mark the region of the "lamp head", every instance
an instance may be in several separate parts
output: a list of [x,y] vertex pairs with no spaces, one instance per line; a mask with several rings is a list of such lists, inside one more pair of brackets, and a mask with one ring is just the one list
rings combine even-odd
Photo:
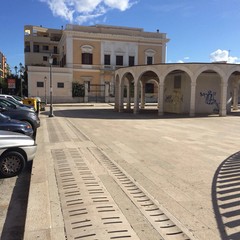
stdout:
[[49,59],[49,63],[51,66],[53,62],[53,58],[52,55],[50,55],[48,61]]

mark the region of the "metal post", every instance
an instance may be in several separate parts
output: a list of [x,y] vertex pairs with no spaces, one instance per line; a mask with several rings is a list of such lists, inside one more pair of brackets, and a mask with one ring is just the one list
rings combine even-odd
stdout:
[[53,60],[51,55],[49,59],[50,67],[50,110],[49,117],[54,117],[53,110],[53,94],[52,79],[52,64]]
[[20,94],[22,99],[22,94],[23,96],[22,91],[22,80],[23,80],[21,75],[20,79],[21,83],[20,84]]
[[45,93],[45,105],[47,105],[47,90],[46,92],[47,88],[46,84],[47,78],[45,75],[44,79]]

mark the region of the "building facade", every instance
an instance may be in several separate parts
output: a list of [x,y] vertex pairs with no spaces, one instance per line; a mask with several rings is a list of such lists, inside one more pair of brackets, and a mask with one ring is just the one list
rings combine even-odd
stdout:
[[8,76],[9,72],[7,62],[7,60],[5,56],[1,51],[0,54],[0,93],[2,93],[2,90],[5,78]]
[[[165,63],[166,53],[166,45],[169,40],[165,33],[155,32],[146,32],[140,28],[121,27],[101,25],[90,26],[68,25],[60,30],[28,25],[24,27],[24,41],[25,63],[28,75],[28,88],[29,96],[38,96],[44,99],[49,99],[50,77],[52,82],[53,99],[55,103],[60,102],[86,102],[93,101],[108,102],[115,94],[115,70],[123,67],[139,65],[148,65]],[[149,91],[154,93],[154,84],[149,83],[149,88],[153,90]],[[54,60],[50,68],[49,60],[50,54]]]

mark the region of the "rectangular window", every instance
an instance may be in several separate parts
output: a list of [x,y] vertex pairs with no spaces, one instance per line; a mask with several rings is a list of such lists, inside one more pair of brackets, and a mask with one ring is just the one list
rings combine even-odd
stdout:
[[180,89],[181,87],[181,77],[179,74],[178,76],[174,76],[174,89]]
[[34,45],[33,48],[34,53],[35,52],[39,52],[39,45]]
[[135,60],[134,56],[129,56],[129,66],[134,66],[135,65],[134,60]]
[[54,53],[57,54],[58,53],[58,49],[57,46],[54,46]]
[[25,46],[25,52],[30,52],[30,46],[28,45],[29,46]]
[[49,50],[49,46],[45,45],[43,47],[43,51],[48,51]]
[[152,65],[153,63],[153,57],[149,56],[147,58],[147,65]]
[[62,82],[58,82],[57,85],[58,88],[64,88],[64,83]]
[[47,56],[43,56],[43,61],[48,61],[48,57]]
[[44,82],[40,82],[38,81],[37,83],[37,87],[42,88],[44,87]]
[[104,65],[111,65],[110,56],[111,55],[104,55]]
[[123,66],[123,56],[116,56],[116,65],[121,66]]
[[90,53],[82,53],[82,64],[92,64],[92,54]]

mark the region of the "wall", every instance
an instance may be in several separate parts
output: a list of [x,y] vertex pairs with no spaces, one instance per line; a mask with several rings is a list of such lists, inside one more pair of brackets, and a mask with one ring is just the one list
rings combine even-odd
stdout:
[[221,83],[220,78],[216,73],[208,74],[202,73],[197,80],[196,95],[196,113],[218,113],[219,111],[219,105],[221,96],[220,83]]
[[[54,95],[53,100],[55,103],[60,102],[72,102],[76,101],[72,98],[72,74],[70,69],[64,68],[58,68],[52,67],[52,75],[53,97]],[[45,92],[46,92],[47,99],[49,103],[50,89],[50,72],[49,70],[46,74],[46,68],[44,67],[39,67],[29,66],[28,69],[28,75],[29,79],[31,79],[28,83],[29,97],[33,97],[37,96],[42,98],[41,99],[45,101]],[[58,82],[64,82],[64,88],[58,88],[57,85]],[[40,82],[44,82],[44,87],[37,87],[37,82],[39,81]],[[45,82],[44,77],[46,76],[47,77],[46,82],[46,89],[45,86]]]

